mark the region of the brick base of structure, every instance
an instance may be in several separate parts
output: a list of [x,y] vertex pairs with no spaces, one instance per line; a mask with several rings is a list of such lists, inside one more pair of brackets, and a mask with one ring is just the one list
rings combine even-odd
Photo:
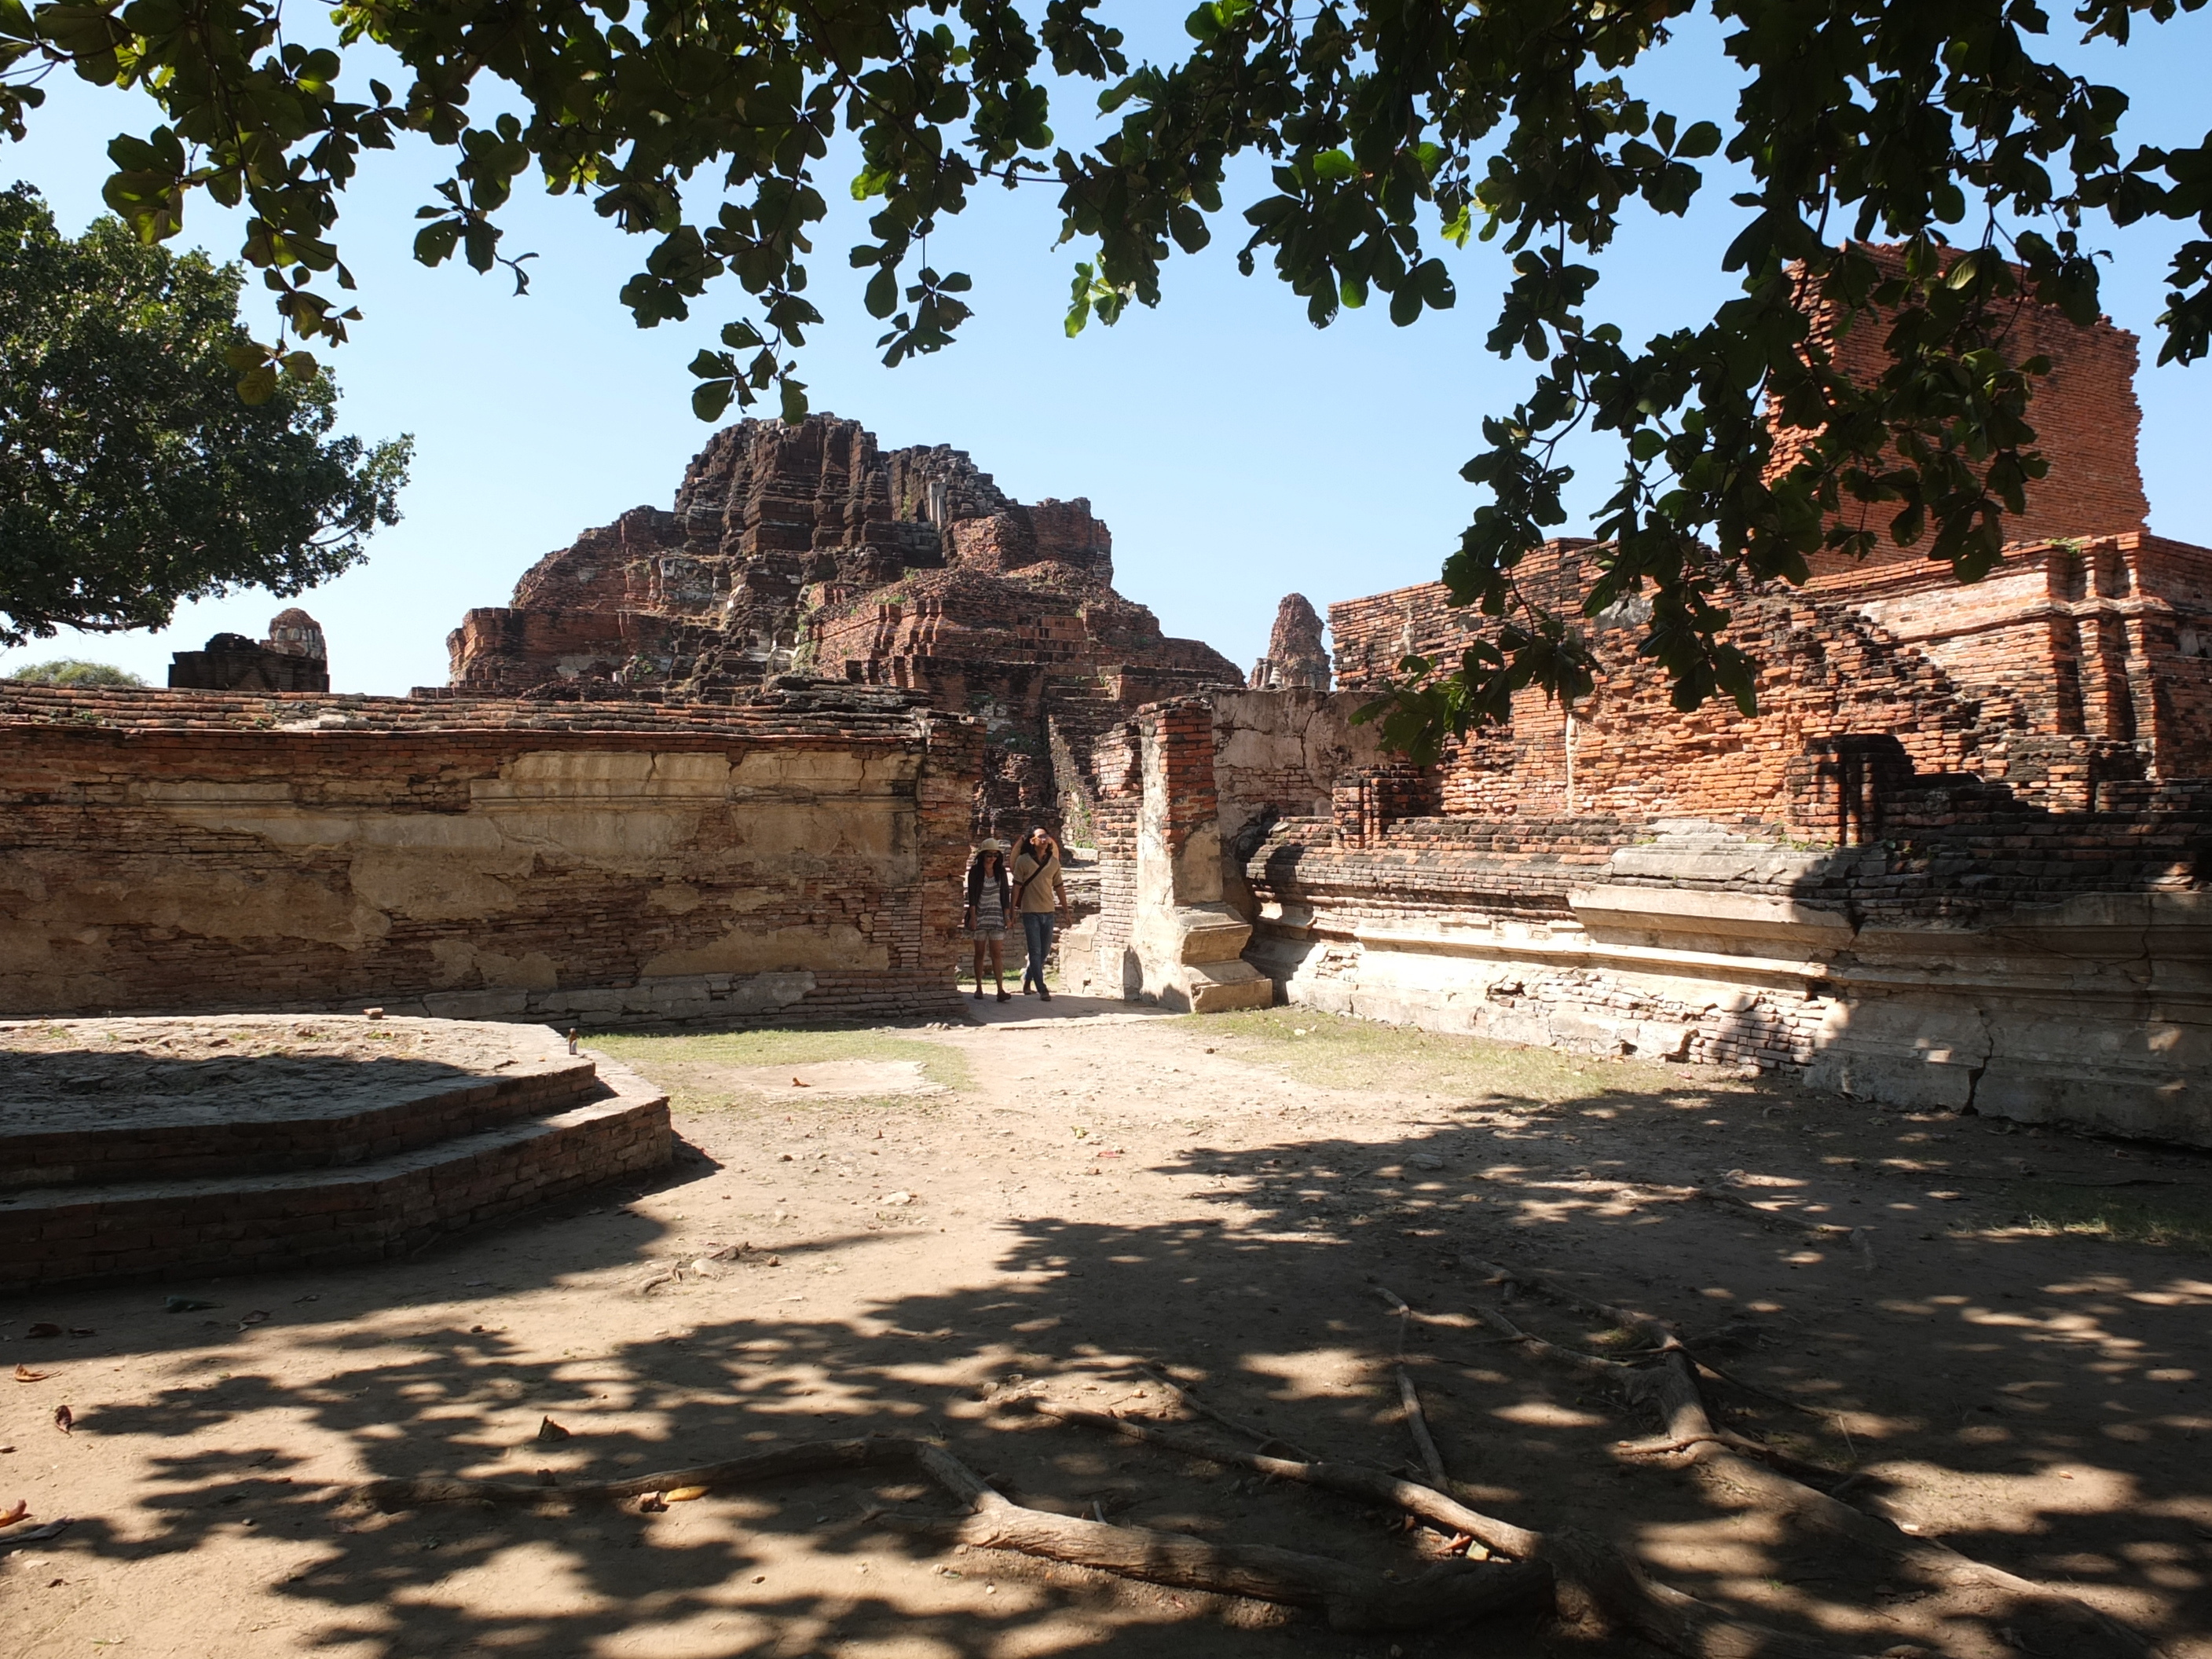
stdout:
[[1361,694],[1222,693],[1144,709],[1098,745],[1102,912],[1073,969],[1096,989],[1203,1008],[1184,983],[1229,939],[1281,999],[1341,1013],[1571,1050],[1787,1073],[1858,1097],[2212,1145],[2212,782],[2107,781],[2094,810],[2056,810],[1972,775],[1923,775],[1893,738],[1819,738],[1774,764],[1790,820],[1841,825],[1835,842],[1814,845],[1769,822],[1644,816],[1444,816],[1425,778],[1376,752],[1372,728],[1350,723]]
[[[351,1112],[246,1110],[246,1101],[211,1123],[197,1096],[189,1111],[129,1115],[98,1109],[69,1115],[29,1102],[26,1133],[0,1133],[0,1291],[98,1279],[169,1278],[363,1262],[407,1254],[442,1234],[510,1217],[537,1206],[666,1165],[672,1152],[666,1097],[633,1073],[597,1054],[570,1056],[551,1031],[502,1027],[500,1042],[522,1056],[504,1075],[463,1077],[398,1093]],[[100,1021],[95,1042],[112,1058],[114,1036],[128,1048],[130,1022]]]

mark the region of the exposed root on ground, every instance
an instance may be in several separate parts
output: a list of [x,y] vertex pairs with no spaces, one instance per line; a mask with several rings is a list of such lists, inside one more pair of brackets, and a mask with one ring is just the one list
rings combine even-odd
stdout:
[[355,1497],[376,1509],[398,1510],[446,1503],[526,1506],[641,1499],[649,1504],[667,1492],[737,1488],[774,1479],[875,1467],[916,1467],[972,1512],[963,1519],[877,1510],[872,1517],[895,1528],[1094,1568],[1150,1583],[1316,1608],[1341,1630],[1405,1630],[1468,1620],[1549,1603],[1553,1575],[1548,1566],[1532,1561],[1446,1561],[1408,1582],[1382,1578],[1330,1559],[1269,1546],[1213,1544],[1177,1534],[1064,1516],[1023,1506],[1004,1497],[944,1448],[914,1437],[879,1436],[801,1443],[738,1458],[611,1481],[551,1486],[430,1477],[378,1480],[356,1489]]
[[1577,1310],[1607,1319],[1620,1328],[1662,1340],[1645,1364],[1598,1358],[1522,1332],[1498,1310],[1475,1306],[1474,1316],[1503,1334],[1516,1336],[1530,1353],[1562,1367],[1614,1380],[1632,1402],[1654,1410],[1663,1425],[1660,1440],[1621,1443],[1625,1455],[1686,1452],[1688,1462],[1768,1509],[1912,1571],[1925,1583],[1987,1586],[2031,1600],[2070,1625],[2097,1632],[2128,1656],[2154,1656],[2156,1650],[2148,1639],[2074,1595],[1973,1559],[1942,1544],[1914,1537],[1887,1519],[1856,1509],[1832,1494],[1848,1482],[1836,1472],[1806,1463],[1713,1423],[1697,1378],[1697,1362],[1665,1322],[1587,1298],[1558,1284],[1552,1276],[1486,1263],[1487,1272]]
[[[1285,1443],[1206,1403],[1155,1369],[1146,1372],[1180,1405],[1261,1444],[1258,1450],[1219,1448],[1185,1428],[1029,1398],[1047,1419],[1401,1511],[1476,1546],[1490,1559],[1449,1559],[1403,1582],[1322,1556],[1268,1545],[1224,1543],[1042,1510],[1012,1501],[934,1441],[888,1435],[798,1443],[731,1459],[613,1480],[562,1485],[545,1474],[538,1484],[433,1477],[377,1480],[355,1490],[357,1498],[387,1510],[447,1502],[534,1507],[637,1499],[658,1508],[662,1498],[868,1468],[918,1468],[963,1508],[957,1517],[872,1509],[868,1518],[898,1530],[1101,1570],[1147,1583],[1314,1608],[1339,1630],[1412,1630],[1546,1608],[1577,1636],[1632,1637],[1686,1659],[1757,1654],[1763,1659],[1856,1659],[1831,1643],[1748,1622],[1648,1577],[1628,1552],[1582,1531],[1536,1532],[1480,1511],[1455,1492],[1404,1360],[1404,1334],[1415,1310],[1380,1285],[1400,1324],[1395,1369],[1407,1425],[1432,1485],[1344,1462],[1273,1455]],[[2033,1601],[2095,1643],[2074,1653],[2154,1654],[2141,1637],[2071,1595],[1984,1565],[1841,1502],[1829,1492],[1841,1478],[1715,1424],[1702,1395],[1695,1358],[1668,1322],[1584,1296],[1546,1275],[1486,1262],[1490,1275],[1597,1318],[1650,1345],[1625,1359],[1579,1352],[1523,1329],[1497,1308],[1473,1308],[1480,1322],[1545,1363],[1604,1382],[1660,1419],[1660,1439],[1621,1445],[1626,1454],[1677,1453],[1735,1496],[1905,1570],[1925,1583],[1986,1586]]]
[[1765,1659],[1851,1659],[1846,1650],[1736,1619],[1688,1595],[1649,1581],[1634,1561],[1602,1539],[1577,1532],[1538,1533],[1479,1511],[1440,1491],[1355,1464],[1301,1462],[1213,1446],[1185,1431],[1036,1399],[1030,1403],[1046,1415],[1200,1458],[1398,1509],[1474,1540],[1495,1555],[1548,1569],[1553,1610],[1579,1635],[1634,1634],[1670,1652],[1698,1659],[1718,1654],[1759,1654]]

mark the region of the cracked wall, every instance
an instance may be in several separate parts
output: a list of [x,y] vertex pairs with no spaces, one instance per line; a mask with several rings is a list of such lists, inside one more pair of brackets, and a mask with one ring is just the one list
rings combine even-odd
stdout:
[[843,707],[517,714],[514,704],[3,689],[0,701],[0,1014],[386,1006],[395,1012],[615,1024],[698,1018],[813,1019],[941,1012],[951,1006],[958,889],[980,737],[970,723],[854,693]]

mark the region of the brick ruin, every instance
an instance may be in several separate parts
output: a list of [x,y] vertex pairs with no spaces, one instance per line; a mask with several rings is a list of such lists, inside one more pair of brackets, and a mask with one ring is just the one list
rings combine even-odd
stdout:
[[[1497,623],[1450,605],[1441,584],[1423,584],[1330,606],[1338,691],[1216,694],[1144,710],[1100,742],[1103,908],[1073,968],[1094,986],[1203,1009],[1254,998],[1217,965],[1223,942],[1243,927],[1237,964],[1265,973],[1275,996],[1334,1011],[1553,1046],[1779,1070],[1863,1097],[2212,1142],[2212,550],[2151,535],[2136,459],[2133,337],[2032,312],[2021,337],[2056,362],[2032,412],[2051,462],[1999,568],[1971,587],[1907,547],[1862,563],[1828,560],[1803,587],[1746,588],[1729,597],[1734,636],[1759,663],[1756,715],[1720,702],[1680,714],[1662,674],[1637,653],[1644,610],[1632,601],[1583,624],[1600,667],[1596,693],[1570,712],[1527,690],[1501,726],[1477,731],[1425,769],[1383,756],[1352,715],[1407,653],[1452,659]],[[1522,585],[1572,615],[1601,547],[1565,538],[1524,563]],[[1874,330],[1838,347],[1865,370]]]
[[170,689],[228,691],[326,692],[329,689],[328,651],[319,624],[307,612],[294,606],[272,617],[268,637],[258,642],[240,635],[225,632],[212,635],[200,652],[174,652],[167,682]]
[[[1859,1095],[2212,1143],[2212,551],[2150,534],[2134,460],[2133,340],[2035,315],[2021,325],[2057,365],[2035,409],[2053,463],[1998,570],[1970,588],[1909,550],[1730,597],[1735,635],[1760,664],[1755,716],[1718,704],[1681,714],[1638,645],[1635,603],[1584,623],[1601,671],[1596,693],[1569,714],[1533,693],[1425,769],[1384,756],[1354,713],[1405,653],[1453,656],[1489,623],[1425,584],[1332,605],[1333,660],[1305,599],[1285,597],[1249,690],[1231,664],[1114,592],[1109,536],[1084,501],[1015,503],[956,450],[878,448],[849,421],[732,426],[694,460],[671,512],[641,507],[532,568],[507,609],[471,611],[452,637],[453,683],[406,698],[0,686],[0,1013],[386,1005],[416,1014],[605,1024],[941,1017],[954,1008],[960,872],[975,836],[1060,819],[1099,856],[1063,960],[1091,989],[1204,1011],[1291,1001],[1507,1039],[1794,1072]],[[1563,538],[1527,562],[1523,585],[1570,606],[1602,549]],[[255,650],[302,664],[312,620],[288,612]]]
[[[602,1055],[576,1052],[544,1027],[356,1015],[350,1017],[266,1015],[40,1022],[8,1040],[12,1108],[0,1132],[0,1291],[99,1279],[174,1277],[358,1262],[410,1256],[446,1233],[492,1222],[605,1182],[650,1176],[672,1160],[668,1099],[641,1077]],[[244,1092],[246,1109],[211,1115],[210,1091]]]
[[1256,663],[1249,684],[1255,690],[1306,689],[1325,690],[1331,689],[1332,665],[1323,636],[1323,622],[1304,594],[1292,593],[1281,599],[1270,636],[1267,653]]
[[896,690],[770,684],[742,705],[648,705],[57,688],[3,683],[0,701],[0,1015],[386,1007],[394,1014],[614,1025],[701,1019],[750,1023],[941,1017],[955,1009],[960,892],[982,735],[973,720],[936,714]]
[[941,711],[974,715],[986,733],[984,767],[975,799],[975,832],[1012,836],[1035,821],[1059,829],[1067,811],[1081,817],[1093,792],[1086,761],[1099,733],[1139,705],[1205,688],[1242,686],[1239,671],[1202,642],[1165,637],[1152,612],[1115,592],[1110,533],[1082,499],[1024,504],[1010,499],[963,453],[941,446],[884,450],[857,422],[816,415],[797,427],[748,420],[719,432],[690,465],[671,512],[641,507],[541,560],[520,580],[509,607],[471,611],[449,640],[452,694],[555,700],[732,701],[784,673],[911,690]]

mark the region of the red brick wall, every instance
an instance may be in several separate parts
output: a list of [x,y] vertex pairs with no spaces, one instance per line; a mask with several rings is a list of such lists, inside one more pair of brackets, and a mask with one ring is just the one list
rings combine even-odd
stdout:
[[692,1017],[807,1018],[939,1012],[948,1006],[980,736],[969,721],[909,710],[568,705],[0,687],[0,1010],[18,1013],[338,1006],[429,999],[430,1012],[622,1022]]
[[[2052,361],[2051,374],[2036,381],[2027,417],[2037,431],[2036,447],[2050,464],[2046,478],[2028,486],[2025,514],[2006,520],[2006,543],[2034,543],[2060,537],[2094,538],[2142,530],[2148,512],[2136,454],[2142,414],[2132,387],[2139,358],[2136,336],[2102,319],[2087,328],[2077,327],[2054,308],[2023,302],[2011,322],[2006,348],[2014,363],[2040,354]],[[1861,317],[1840,342],[1835,337],[1833,315],[1823,310],[1814,317],[1814,335],[1856,383],[1869,384],[1887,369],[1887,323],[1877,317]],[[1887,525],[1898,511],[1894,503],[1857,507],[1852,523],[1878,532],[1880,548],[1865,563],[1824,553],[1814,559],[1816,574],[1839,574],[1919,560],[1933,540],[1933,532],[1903,548],[1890,541]],[[1778,444],[1777,467],[1791,464],[1798,449],[1786,432]]]
[[[1732,637],[1758,662],[1758,714],[1747,718],[1722,699],[1686,714],[1674,709],[1664,674],[1635,651],[1642,638],[1636,607],[1584,625],[1600,665],[1596,692],[1573,712],[1571,795],[1566,713],[1532,690],[1516,695],[1509,725],[1474,732],[1439,768],[1440,810],[1451,816],[1605,814],[1778,823],[1792,820],[1788,768],[1813,743],[1838,735],[1892,735],[1921,773],[1971,772],[2042,799],[2051,746],[2023,746],[2026,738],[2072,739],[2081,789],[2100,776],[2212,776],[2212,550],[2132,534],[2020,549],[1983,583],[1961,587],[1945,568],[1922,564],[1818,579],[1802,591],[1779,586],[1735,599]],[[1391,671],[1404,647],[1450,662],[1492,623],[1446,604],[1442,584],[1428,584],[1331,606],[1339,674],[1348,690],[1372,684]],[[1562,605],[1587,580],[1588,544],[1556,543],[1529,559],[1523,580],[1546,603]]]
[[1138,725],[1133,719],[1114,725],[1097,739],[1092,755],[1096,793],[1092,820],[1099,875],[1099,912],[1097,931],[1098,961],[1110,963],[1130,945],[1135,918],[1138,820],[1142,801],[1141,751]]

